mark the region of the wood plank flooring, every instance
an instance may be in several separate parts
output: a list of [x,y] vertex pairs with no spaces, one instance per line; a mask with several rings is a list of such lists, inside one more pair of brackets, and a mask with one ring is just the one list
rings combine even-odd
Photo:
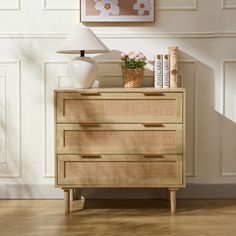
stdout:
[[72,205],[72,213],[66,217],[64,214],[64,204],[63,200],[0,200],[0,236],[74,236],[78,235],[87,236],[155,236],[173,236],[177,235],[182,236],[236,236],[236,200],[177,200],[177,211],[176,215],[170,215],[169,202],[162,200],[97,200],[75,201]]

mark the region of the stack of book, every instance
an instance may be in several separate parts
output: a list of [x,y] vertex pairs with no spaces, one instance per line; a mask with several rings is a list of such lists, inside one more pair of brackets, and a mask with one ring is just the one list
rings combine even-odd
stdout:
[[178,47],[169,47],[169,54],[159,54],[155,55],[154,77],[154,86],[157,88],[176,88],[181,86],[180,76],[178,76]]

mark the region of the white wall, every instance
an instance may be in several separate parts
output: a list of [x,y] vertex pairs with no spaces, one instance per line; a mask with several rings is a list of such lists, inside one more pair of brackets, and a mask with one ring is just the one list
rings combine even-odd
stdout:
[[[110,49],[117,50],[109,55],[98,56],[97,59],[100,63],[99,81],[102,86],[121,86],[120,69],[117,65],[119,55],[118,51],[140,50],[147,54],[149,59],[153,59],[154,53],[165,53],[169,45],[178,45],[181,51],[181,58],[180,65],[184,83],[187,90],[187,182],[202,184],[233,184],[236,180],[236,48],[236,0],[158,0],[156,6],[156,23],[87,24]],[[43,197],[57,196],[60,191],[54,191],[53,185],[44,189],[43,185],[53,184],[54,161],[53,148],[53,88],[68,86],[70,82],[66,70],[66,63],[70,57],[59,55],[55,53],[62,41],[67,37],[74,25],[80,21],[79,10],[79,0],[0,0],[0,173],[0,197],[21,197],[19,186],[24,186],[24,196]],[[147,71],[145,85],[151,85],[151,72]],[[112,60],[113,64],[106,66]]]

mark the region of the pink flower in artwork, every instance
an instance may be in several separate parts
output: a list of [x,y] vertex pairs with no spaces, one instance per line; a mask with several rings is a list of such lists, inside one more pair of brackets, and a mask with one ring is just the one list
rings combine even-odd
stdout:
[[109,16],[110,15],[119,15],[120,11],[120,9],[118,5],[118,0],[95,0],[96,4],[95,2],[95,9],[99,11],[100,11],[100,16],[105,18]]
[[150,0],[137,0],[137,2],[133,5],[133,9],[138,11],[138,15],[144,15],[145,11],[151,12],[150,11],[151,9]]

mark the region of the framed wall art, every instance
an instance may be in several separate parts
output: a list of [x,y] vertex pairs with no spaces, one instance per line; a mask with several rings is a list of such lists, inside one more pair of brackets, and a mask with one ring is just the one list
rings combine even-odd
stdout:
[[81,22],[154,22],[155,18],[155,0],[80,0],[80,10]]

